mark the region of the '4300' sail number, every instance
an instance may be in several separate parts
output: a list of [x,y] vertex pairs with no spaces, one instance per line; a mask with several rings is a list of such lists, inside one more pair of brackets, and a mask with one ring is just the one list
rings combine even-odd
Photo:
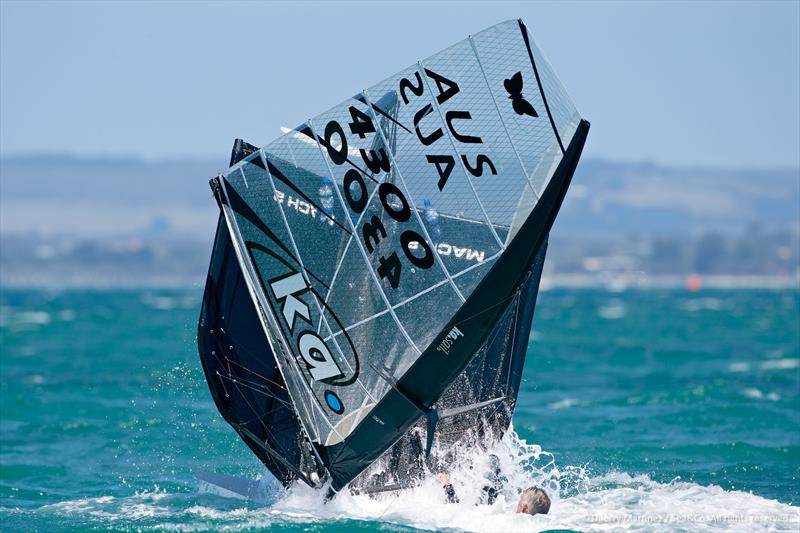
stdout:
[[[401,248],[409,262],[420,269],[427,269],[434,265],[434,255],[424,237],[414,230],[409,229],[402,232],[400,236]],[[385,213],[394,220],[401,223],[406,222],[411,218],[411,208],[402,190],[392,182],[382,182],[378,187],[378,194]],[[362,174],[352,167],[345,174],[343,182],[344,197],[349,207],[355,214],[360,215],[366,209],[368,200],[368,190]],[[331,161],[338,166],[347,162],[348,150],[347,139],[341,124],[334,120],[327,122],[324,133],[324,143]],[[387,237],[387,231],[380,217],[374,215],[362,227],[361,236],[365,248],[371,254],[375,253],[377,244]],[[394,290],[399,286],[402,268],[402,264],[397,252],[393,252],[387,257],[382,255],[378,258],[379,266],[376,270],[380,277],[387,280]],[[360,149],[361,158],[369,170],[376,174],[382,172],[389,173],[391,169],[391,162],[383,147],[377,150]],[[351,134],[364,138],[367,133],[374,133],[376,129],[370,117],[353,105],[349,109],[353,121],[348,124]],[[336,144],[334,148],[334,137],[338,137]]]

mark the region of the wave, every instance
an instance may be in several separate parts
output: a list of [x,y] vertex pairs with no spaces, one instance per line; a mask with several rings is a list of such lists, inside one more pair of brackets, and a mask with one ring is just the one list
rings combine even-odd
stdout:
[[[677,480],[662,484],[645,475],[631,475],[620,471],[593,476],[582,466],[557,467],[553,456],[536,445],[528,444],[512,431],[490,451],[499,458],[505,484],[504,491],[493,505],[478,504],[488,466],[486,453],[464,452],[456,460],[450,477],[461,503],[447,503],[442,487],[432,476],[414,489],[372,497],[344,492],[328,503],[323,502],[323,492],[299,484],[286,491],[276,488],[275,503],[268,507],[259,507],[250,502],[197,493],[167,493],[159,490],[122,497],[104,496],[65,501],[39,508],[34,512],[41,517],[70,517],[77,522],[109,529],[134,527],[146,530],[192,531],[221,529],[242,530],[271,527],[302,530],[319,527],[357,525],[392,530],[448,530],[494,532],[561,530],[597,531],[646,530],[698,532],[714,529],[761,531],[796,531],[800,525],[800,508],[745,492]],[[529,516],[515,513],[518,494],[532,484],[542,487],[551,495],[552,505],[549,515]]]

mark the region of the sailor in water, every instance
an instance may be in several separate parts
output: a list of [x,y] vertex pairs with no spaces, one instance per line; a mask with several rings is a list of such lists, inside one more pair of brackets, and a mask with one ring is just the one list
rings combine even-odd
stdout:
[[[516,509],[516,513],[524,513],[532,515],[549,513],[551,503],[547,493],[539,487],[533,486],[526,489],[520,496]],[[483,486],[479,503],[491,505],[496,501],[497,497],[503,490],[502,481],[500,475],[499,461],[496,455],[490,455],[490,471],[487,477],[487,484]],[[451,482],[448,475],[444,473],[438,473],[436,478],[443,486],[448,503],[459,503],[459,499]]]

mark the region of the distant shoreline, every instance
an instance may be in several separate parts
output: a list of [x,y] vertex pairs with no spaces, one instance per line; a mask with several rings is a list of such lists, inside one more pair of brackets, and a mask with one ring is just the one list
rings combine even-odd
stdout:
[[[143,289],[147,290],[192,289],[203,290],[206,278],[171,277],[138,279],[99,279],[95,277],[60,279],[34,279],[18,276],[10,277],[0,277],[0,291],[5,290],[130,290]],[[541,282],[541,291],[564,289],[583,289],[604,290],[611,293],[628,291],[655,290],[684,290],[692,293],[687,287],[687,277],[674,275],[666,276],[641,277],[634,279],[620,277],[608,279],[580,274],[560,274],[550,276],[544,275]],[[710,275],[702,277],[700,289],[694,292],[699,294],[706,290],[800,290],[800,277],[759,276],[755,275]]]

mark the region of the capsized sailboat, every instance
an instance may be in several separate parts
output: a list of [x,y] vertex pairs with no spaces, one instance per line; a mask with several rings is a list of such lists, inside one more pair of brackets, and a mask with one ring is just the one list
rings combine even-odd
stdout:
[[[499,23],[399,72],[293,129],[261,149],[237,139],[228,169],[210,181],[221,212],[198,327],[198,349],[211,394],[222,416],[284,486],[300,480],[314,487],[330,483],[330,495],[351,483],[377,490],[404,486],[411,465],[423,463],[432,448],[453,445],[467,432],[482,439],[497,439],[508,429],[517,396],[549,233],[575,169],[589,129],[520,19]],[[382,462],[383,475],[365,479],[368,469]]]

